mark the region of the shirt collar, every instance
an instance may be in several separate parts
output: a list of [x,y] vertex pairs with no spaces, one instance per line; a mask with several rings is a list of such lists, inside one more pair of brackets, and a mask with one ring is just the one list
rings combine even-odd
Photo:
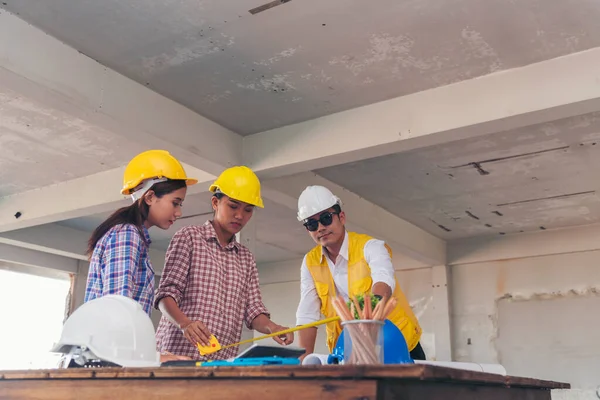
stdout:
[[[340,249],[339,256],[341,256],[344,260],[348,261],[348,234],[346,230],[344,234],[344,239],[342,245]],[[323,259],[327,253],[326,252],[325,248],[321,246],[320,248],[321,250],[321,256],[320,258],[322,262],[324,260]],[[336,260],[330,260],[335,264]]]
[[[203,225],[202,234],[205,240],[209,241],[210,240],[216,241],[218,244],[218,238],[215,230],[211,222],[211,220],[207,220]],[[236,240],[236,236],[234,235],[229,243],[224,247],[225,249],[234,248],[239,251],[241,244]]]
[[142,226],[143,230],[144,238],[147,244],[150,245],[152,241],[151,240],[150,236],[149,231],[143,224]]

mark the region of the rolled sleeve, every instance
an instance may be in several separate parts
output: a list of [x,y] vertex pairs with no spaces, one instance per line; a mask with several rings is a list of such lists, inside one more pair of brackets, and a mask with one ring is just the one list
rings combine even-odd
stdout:
[[316,290],[314,280],[307,267],[306,262],[306,256],[303,260],[301,267],[301,280],[300,284],[301,298],[296,313],[296,325],[303,325],[309,323],[318,321],[321,316],[320,307],[321,309],[321,302]]
[[260,289],[258,270],[255,262],[253,258],[251,269],[246,305],[244,320],[248,329],[252,329],[252,321],[261,314],[264,314],[270,318],[270,314],[262,300]]
[[371,275],[374,285],[379,282],[389,285],[393,293],[395,289],[395,272],[389,252],[385,246],[385,242],[377,239],[372,239],[365,244],[364,251],[365,259],[371,270]]
[[174,234],[170,243],[165,256],[165,265],[158,289],[157,290],[154,303],[154,308],[158,309],[158,305],[161,299],[168,297],[172,297],[179,306],[180,306],[187,283],[189,270],[191,266],[192,254],[192,241],[191,234],[184,228]]
[[141,253],[142,239],[137,229],[130,225],[126,225],[115,231],[108,240],[104,256],[105,266],[104,277],[102,287],[102,295],[117,294],[132,298],[133,295],[134,283],[134,278],[140,261]]

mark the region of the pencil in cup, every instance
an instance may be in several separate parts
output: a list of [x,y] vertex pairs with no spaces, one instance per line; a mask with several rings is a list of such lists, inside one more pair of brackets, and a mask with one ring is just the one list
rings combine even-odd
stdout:
[[[359,303],[355,297],[351,298],[350,306],[349,308],[341,297],[334,298],[332,303],[342,321],[341,324],[344,331],[344,364],[383,364],[383,356],[384,352],[383,343],[383,328],[387,317],[397,304],[396,298],[384,299],[378,302],[374,309],[371,308],[370,295],[366,294],[364,300],[364,308],[361,309]],[[354,318],[357,314],[358,319]]]

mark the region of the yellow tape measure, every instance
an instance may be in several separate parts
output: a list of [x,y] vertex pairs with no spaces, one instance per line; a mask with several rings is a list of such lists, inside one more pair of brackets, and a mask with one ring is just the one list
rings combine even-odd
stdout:
[[332,317],[326,319],[303,325],[298,326],[277,332],[251,339],[249,339],[236,343],[224,346],[220,344],[214,335],[211,335],[209,345],[207,346],[203,346],[197,342],[197,348],[202,356],[214,353],[220,350],[245,344],[277,336],[279,336],[305,329],[321,325],[340,320],[340,317]]

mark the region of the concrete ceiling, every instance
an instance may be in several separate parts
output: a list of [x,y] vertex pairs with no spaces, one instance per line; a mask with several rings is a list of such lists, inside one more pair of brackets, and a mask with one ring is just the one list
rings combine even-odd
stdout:
[[495,235],[587,224],[600,222],[600,207],[598,171],[600,171],[600,112],[517,130],[498,133],[474,139],[461,140],[449,144],[322,169],[315,172],[441,238],[454,239],[482,235]]
[[2,152],[0,159],[0,197],[6,196],[92,174],[123,165],[130,159],[135,147],[108,131],[102,130],[87,122],[28,99],[16,93],[6,90],[0,93],[0,148]]
[[[471,126],[489,121],[505,130],[500,122],[513,114],[514,127],[552,119],[528,119],[540,109],[551,110],[553,119],[597,109],[593,83],[597,51],[581,52],[600,45],[600,3],[589,1],[530,0],[480,3],[475,0],[380,2],[375,6],[357,2],[294,0],[254,15],[247,11],[261,4],[243,0],[229,2],[199,1],[120,2],[4,0],[0,5],[20,18],[1,12],[6,32],[26,33],[21,47],[0,40],[0,195],[4,230],[67,219],[63,224],[90,232],[107,214],[108,206],[121,200],[112,186],[122,166],[146,145],[168,148],[201,172],[205,182],[228,164],[246,162],[261,173],[281,170],[264,178],[267,208],[257,211],[257,261],[266,262],[299,257],[313,244],[293,215],[300,186],[311,184],[310,159],[329,158],[316,173],[356,193],[354,212],[365,210],[359,226],[378,233],[381,221],[387,220],[387,241],[397,239],[411,254],[426,255],[432,247],[445,256],[445,239],[553,228],[600,221],[600,209],[595,186],[600,133],[600,115],[594,114],[453,142],[468,135]],[[188,196],[183,219],[169,231],[153,230],[154,246],[165,250],[174,231],[182,225],[203,223],[210,214],[207,193]],[[243,136],[368,104],[372,106],[243,139],[107,69],[85,55]],[[344,147],[349,121],[374,144],[357,141],[364,149]],[[569,83],[555,97],[544,91],[552,80],[546,70],[565,71],[554,82]],[[530,67],[479,77],[576,52],[582,53],[547,62],[533,76]],[[66,197],[81,193],[79,177],[84,177],[87,185],[99,190],[62,206]],[[434,237],[397,218],[384,218],[377,205],[431,233]],[[378,152],[388,144],[401,153],[370,159],[366,158],[393,152]],[[398,102],[372,103],[417,92]],[[443,108],[444,98],[456,100],[455,107]],[[540,83],[539,90],[525,89],[530,81]],[[528,97],[523,92],[534,93],[549,103]],[[78,51],[67,48],[49,36],[56,37]],[[68,180],[56,190],[47,186]],[[288,174],[304,171],[295,181]],[[21,18],[48,33],[29,27]],[[566,68],[549,68],[557,61]],[[467,82],[426,90],[478,77]],[[477,109],[480,96],[486,106]],[[576,103],[589,107],[575,111]]]
[[238,133],[246,135],[423,90],[600,46],[600,2],[589,0],[539,0],[505,1],[455,0],[441,2],[432,0],[404,1],[384,0],[377,2],[295,0],[253,15],[249,11],[267,0],[238,0],[225,2],[213,0],[105,1],[79,0],[4,0],[0,6],[96,60]]

